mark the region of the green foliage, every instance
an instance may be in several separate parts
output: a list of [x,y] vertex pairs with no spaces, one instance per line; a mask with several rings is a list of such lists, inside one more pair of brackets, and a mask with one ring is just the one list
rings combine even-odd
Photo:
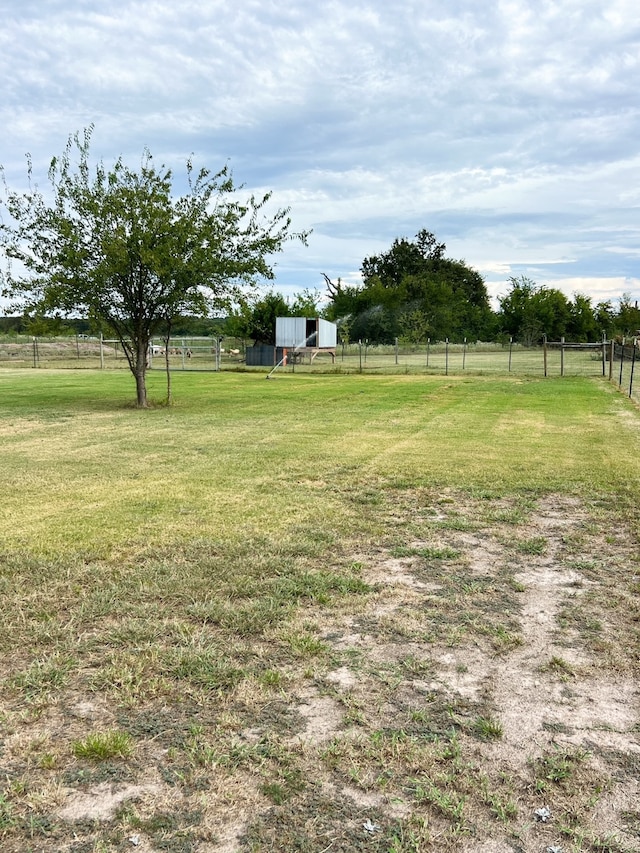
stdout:
[[504,331],[526,346],[530,346],[540,343],[545,335],[550,340],[557,340],[566,335],[569,329],[571,317],[571,310],[569,302],[561,291],[540,286],[525,276],[509,278],[511,292],[500,298],[501,322]]
[[275,344],[275,337],[276,317],[291,317],[291,310],[287,302],[282,295],[272,290],[266,293],[263,297],[252,302],[244,304],[239,314],[233,316],[227,320],[226,327],[227,333],[238,337],[251,339],[257,344]]
[[330,319],[350,318],[349,340],[367,340],[371,343],[392,343],[396,337],[408,342],[450,339],[454,341],[490,339],[495,332],[495,318],[490,308],[487,289],[481,275],[463,262],[444,258],[445,244],[438,244],[433,234],[422,229],[412,243],[404,238],[395,239],[389,251],[365,259],[362,264],[363,286],[359,288],[343,286],[340,280],[335,284],[325,277],[331,301],[327,314]]
[[320,302],[321,293],[317,290],[313,290],[306,288],[293,295],[290,308],[291,316],[296,316],[309,318],[313,318],[321,315]]
[[269,215],[264,211],[271,194],[241,202],[227,166],[215,174],[204,168],[196,173],[190,159],[186,164],[188,190],[183,196],[174,196],[172,170],[156,166],[149,151],[145,151],[139,171],[132,171],[119,158],[109,170],[100,162],[92,169],[90,159],[91,128],[69,138],[64,154],[52,160],[49,170],[50,193],[46,195],[35,188],[23,194],[7,190],[5,204],[10,217],[0,225],[0,242],[10,260],[16,260],[25,273],[15,276],[9,268],[4,293],[18,300],[24,310],[44,316],[66,316],[80,313],[111,330],[119,338],[136,382],[138,406],[146,405],[146,361],[149,342],[154,335],[168,335],[177,317],[187,314],[204,315],[210,307],[228,308],[256,278],[274,278],[267,258],[281,250],[284,242],[294,236],[304,241],[307,234],[291,235],[288,209]]
[[605,335],[633,336],[640,327],[640,312],[627,293],[622,295],[617,313],[608,302],[600,303],[594,308],[589,297],[577,293],[572,302],[560,290],[540,285],[524,275],[509,278],[509,292],[500,298],[499,313],[491,311],[486,287],[481,275],[463,262],[445,258],[445,244],[438,244],[432,233],[422,230],[412,243],[404,238],[394,240],[389,251],[364,259],[361,269],[364,284],[359,287],[344,285],[339,278],[335,283],[325,276],[330,302],[326,316],[347,329],[347,341],[363,340],[373,344],[391,344],[396,339],[411,344],[448,339],[455,342],[512,338],[528,347],[540,344],[545,336],[552,341],[597,342]]
[[319,292],[306,289],[295,294],[290,302],[281,294],[272,289],[259,298],[252,300],[245,300],[238,311],[230,315],[224,323],[224,330],[227,335],[244,339],[251,339],[257,344],[275,344],[276,318],[294,316],[312,318],[322,315],[319,305],[320,296]]
[[625,293],[621,296],[617,318],[617,330],[620,335],[628,337],[636,335],[640,329],[640,310],[637,302],[632,302],[630,294]]

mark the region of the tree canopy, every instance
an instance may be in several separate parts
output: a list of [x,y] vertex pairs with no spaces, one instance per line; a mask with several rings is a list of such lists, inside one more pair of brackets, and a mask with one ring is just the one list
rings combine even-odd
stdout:
[[[610,335],[624,328],[625,306],[630,307],[629,297],[622,297],[619,314],[615,315],[609,303],[600,303],[594,308],[589,297],[582,294],[575,294],[571,302],[560,290],[537,284],[525,276],[509,278],[509,292],[500,298],[500,319],[503,332],[527,346],[539,343],[545,335],[550,340],[559,340],[564,337],[574,341],[593,342],[600,340],[603,334]],[[633,325],[631,313],[627,319]],[[636,316],[640,317],[636,308]]]
[[230,315],[225,322],[225,329],[227,334],[245,339],[251,339],[257,344],[275,345],[276,318],[281,317],[289,317],[300,316],[310,318],[317,317],[321,313],[319,305],[320,293],[307,288],[294,294],[290,300],[272,289],[261,296],[244,302],[237,313]]
[[[138,406],[147,405],[145,376],[149,343],[154,334],[169,334],[173,321],[181,315],[205,315],[210,308],[228,308],[250,284],[274,277],[269,259],[291,238],[306,241],[307,233],[292,233],[288,208],[267,214],[266,207],[271,195],[239,201],[237,187],[227,166],[215,174],[204,168],[196,171],[191,160],[186,163],[187,192],[177,197],[173,193],[173,172],[164,166],[155,166],[151,153],[145,150],[139,170],[132,170],[119,158],[109,170],[99,161],[92,169],[90,154],[91,128],[70,138],[61,157],[52,159],[48,172],[50,191],[47,196],[34,185],[22,193],[5,189],[4,203],[10,219],[0,222],[0,240],[9,261],[4,292],[24,311],[63,316],[87,316],[114,332],[121,342],[136,383]],[[29,160],[29,181],[33,167]]]
[[466,337],[473,339],[490,339],[496,330],[495,316],[491,310],[487,289],[481,275],[462,261],[445,258],[446,244],[438,242],[433,234],[423,229],[412,242],[404,238],[396,239],[388,251],[364,259],[361,268],[363,283],[362,287],[344,286],[339,280],[335,284],[326,277],[331,303],[327,311],[328,318],[348,323],[350,340],[365,339],[373,343],[391,343],[396,337],[409,342],[446,338],[462,341]]

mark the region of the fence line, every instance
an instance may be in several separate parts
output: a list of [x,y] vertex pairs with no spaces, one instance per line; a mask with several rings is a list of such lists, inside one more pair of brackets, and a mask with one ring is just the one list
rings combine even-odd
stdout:
[[636,402],[640,403],[640,381],[636,376],[634,381],[634,375],[636,366],[640,360],[640,354],[637,340],[632,344],[622,344],[611,342],[610,346],[609,369],[609,378],[617,384],[620,389]]
[[[632,398],[640,403],[640,381],[634,381],[635,366],[640,357],[637,345],[623,344],[607,341],[600,344],[581,344],[563,341],[547,342],[542,346],[527,348],[511,341],[503,344],[477,342],[457,344],[427,340],[417,344],[371,345],[366,341],[339,344],[335,351],[335,360],[322,351],[311,360],[311,355],[289,350],[286,364],[278,368],[279,372],[390,373],[411,373],[456,375],[473,374],[522,374],[544,376],[607,376]],[[54,338],[19,336],[6,336],[0,340],[0,367],[51,368],[128,368],[128,362],[119,341],[99,338],[74,337]],[[169,341],[169,366],[171,370],[207,371],[236,370],[264,371],[272,368],[246,367],[246,341],[234,338],[207,338],[185,337]],[[152,370],[164,370],[166,365],[165,341],[155,340],[150,346],[148,367]]]

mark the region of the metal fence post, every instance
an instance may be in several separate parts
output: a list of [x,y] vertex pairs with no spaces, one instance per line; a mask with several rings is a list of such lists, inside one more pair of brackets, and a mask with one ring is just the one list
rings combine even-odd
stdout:
[[624,336],[622,339],[622,343],[620,351],[620,361],[619,382],[619,386],[622,387],[623,374],[624,352],[625,340]]
[[613,373],[613,365],[615,350],[615,344],[614,340],[610,340],[610,347],[609,370],[609,381],[612,381]]

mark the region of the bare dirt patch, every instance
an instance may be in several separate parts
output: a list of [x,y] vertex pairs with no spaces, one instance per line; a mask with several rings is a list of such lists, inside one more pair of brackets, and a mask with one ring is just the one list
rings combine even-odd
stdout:
[[[332,594],[309,572],[295,609],[276,611],[272,600],[197,610],[198,622],[188,622],[190,601],[179,622],[155,626],[151,645],[135,632],[98,667],[91,655],[76,671],[64,655],[51,655],[38,667],[21,662],[22,671],[4,679],[2,706],[4,786],[0,803],[2,850],[82,853],[138,849],[154,853],[256,853],[260,851],[371,851],[393,853],[448,850],[481,851],[640,851],[640,708],[637,680],[640,664],[639,564],[636,534],[627,520],[613,517],[607,505],[564,497],[492,499],[398,491],[377,511],[394,513],[388,536],[377,542],[344,542],[332,557],[337,565],[359,565],[360,581]],[[91,761],[74,757],[72,745],[96,730],[125,730],[135,743],[132,755]],[[188,638],[187,649],[161,646],[163,635]],[[140,626],[125,622],[117,634],[109,617],[109,637],[126,637]],[[91,650],[102,641],[97,615],[90,637]],[[173,672],[180,674],[179,691],[170,692]]]

